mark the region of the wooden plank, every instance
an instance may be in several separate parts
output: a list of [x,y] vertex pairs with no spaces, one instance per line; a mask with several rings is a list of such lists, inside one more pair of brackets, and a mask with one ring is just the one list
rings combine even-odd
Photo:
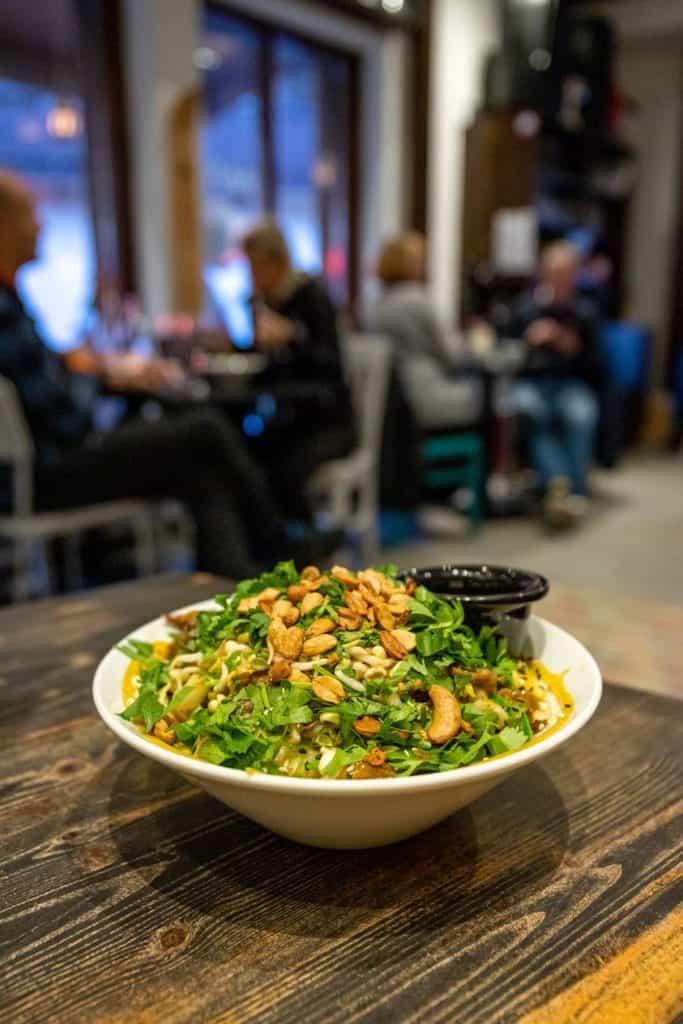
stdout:
[[[595,720],[565,749],[518,773],[478,802],[422,836],[383,850],[343,854],[301,847],[275,837],[120,744],[101,724],[90,705],[92,663],[129,629],[163,611],[225,588],[203,577],[146,581],[63,601],[49,601],[0,613],[2,714],[0,733],[0,1005],[11,1024],[92,1022],[96,1024],[199,1024],[211,1021],[268,1024],[378,1022],[509,1022],[580,1019],[559,1012],[584,1006],[607,979],[611,995],[586,1019],[595,1022],[674,1020],[676,994],[670,983],[676,906],[683,892],[681,865],[681,704],[610,685]],[[669,978],[667,995],[647,1017],[614,1017],[629,992],[629,973],[638,957],[646,959],[651,978]]]

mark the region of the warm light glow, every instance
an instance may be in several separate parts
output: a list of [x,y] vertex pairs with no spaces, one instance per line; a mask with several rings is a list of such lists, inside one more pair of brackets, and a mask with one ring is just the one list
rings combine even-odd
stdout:
[[63,101],[59,101],[47,116],[46,125],[48,135],[58,139],[72,139],[80,135],[82,130],[82,121],[80,113],[73,104]]
[[382,0],[382,8],[389,13],[400,13],[403,9],[405,4],[405,0]]

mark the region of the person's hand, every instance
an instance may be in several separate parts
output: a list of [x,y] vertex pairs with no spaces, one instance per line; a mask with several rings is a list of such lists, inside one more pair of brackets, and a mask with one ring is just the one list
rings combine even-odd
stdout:
[[255,312],[255,343],[257,347],[267,351],[277,351],[286,346],[292,339],[294,335],[294,324],[286,318],[268,309],[261,309]]
[[135,391],[153,394],[171,390],[184,382],[186,375],[179,363],[170,359],[150,358],[134,354],[111,354],[106,359],[104,367],[104,378],[110,389],[116,391]]
[[528,344],[533,347],[538,347],[545,344],[553,344],[555,343],[559,333],[562,329],[560,324],[552,318],[548,317],[542,317],[532,322],[527,329],[525,333],[525,338]]

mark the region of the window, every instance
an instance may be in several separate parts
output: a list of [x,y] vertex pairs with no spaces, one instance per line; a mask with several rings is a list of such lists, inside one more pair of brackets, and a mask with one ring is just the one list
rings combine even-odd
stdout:
[[2,77],[0,81],[0,166],[11,169],[20,174],[37,196],[42,227],[38,260],[21,268],[17,288],[37,320],[43,337],[57,349],[68,348],[82,331],[94,295],[95,279],[94,243],[88,196],[83,106],[80,97],[61,97],[55,90]]
[[354,72],[354,58],[209,7],[206,14],[202,46],[197,56],[204,70],[204,99],[201,129],[201,157],[205,247],[204,278],[209,302],[218,316],[225,321],[237,345],[249,346],[251,321],[247,303],[250,287],[248,271],[239,242],[251,225],[266,214],[275,214],[288,240],[296,266],[324,277],[339,308],[348,307],[353,297],[351,209],[350,195],[353,169],[351,137]]
[[88,321],[100,275],[111,288],[132,284],[123,237],[127,227],[121,155],[122,112],[111,100],[121,92],[118,80],[118,43],[116,6],[104,0],[52,0],[42,5],[13,0],[0,0],[0,167],[19,173],[36,194],[43,227],[37,261],[21,269],[17,283],[20,294],[37,320],[43,338],[54,347],[63,351],[78,342]]

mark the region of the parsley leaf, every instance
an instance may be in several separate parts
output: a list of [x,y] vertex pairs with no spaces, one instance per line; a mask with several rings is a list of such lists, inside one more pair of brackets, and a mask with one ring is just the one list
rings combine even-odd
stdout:
[[158,701],[155,691],[145,690],[140,692],[136,700],[123,711],[120,716],[127,721],[143,720],[146,732],[151,732],[156,722],[160,720],[164,713],[164,706]]

